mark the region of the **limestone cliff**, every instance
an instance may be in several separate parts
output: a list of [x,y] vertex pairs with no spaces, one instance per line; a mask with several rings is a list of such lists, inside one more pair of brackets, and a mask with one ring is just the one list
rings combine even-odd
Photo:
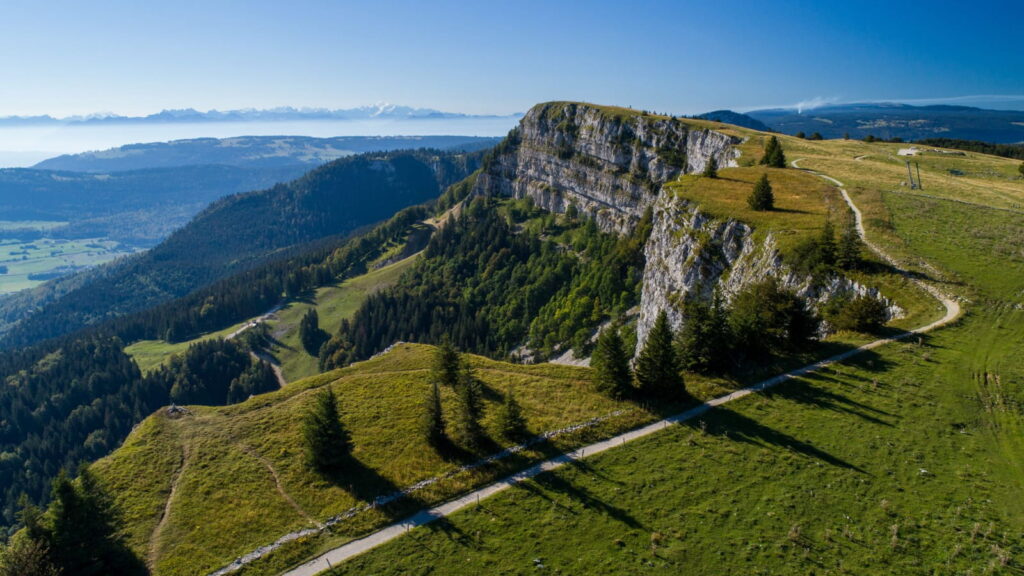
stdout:
[[687,296],[710,299],[717,288],[727,302],[746,286],[770,276],[777,278],[783,287],[793,290],[816,309],[831,298],[842,295],[864,295],[881,299],[887,306],[890,318],[902,316],[903,311],[872,288],[868,288],[841,276],[833,276],[823,283],[815,283],[810,276],[797,274],[783,262],[772,234],[768,234],[760,241],[756,240],[751,227],[734,219],[712,219],[695,205],[663,192],[654,208],[652,233],[645,247],[645,264],[638,328],[638,351],[660,311],[665,310],[673,327],[678,329],[683,322],[682,303]]
[[[678,200],[662,189],[662,185],[686,173],[701,172],[712,156],[721,167],[736,165],[738,139],[716,131],[696,128],[679,119],[589,104],[556,102],[534,106],[486,161],[474,185],[473,194],[527,197],[546,210],[562,214],[573,204],[581,214],[594,219],[603,230],[628,235],[649,207],[653,209],[653,229],[645,248],[646,260],[638,325],[638,346],[642,344],[659,311],[666,310],[675,329],[682,325],[682,302],[687,295],[710,298],[717,286],[727,301],[745,286],[769,276],[776,276],[785,287],[795,290],[815,308],[835,295],[855,293],[881,298],[877,293],[842,277],[834,277],[823,286],[793,272],[781,259],[771,234],[758,241],[749,226],[736,220],[713,220],[695,206]],[[886,300],[892,317],[902,312]]]
[[592,217],[603,230],[628,233],[656,198],[660,185],[685,173],[702,171],[709,158],[714,157],[720,166],[735,165],[736,153],[733,148],[738,139],[715,131],[696,129],[678,119],[580,103],[547,103],[533,107],[504,142],[496,148],[476,182],[474,193],[532,198],[539,207],[561,214],[572,204],[583,214]]

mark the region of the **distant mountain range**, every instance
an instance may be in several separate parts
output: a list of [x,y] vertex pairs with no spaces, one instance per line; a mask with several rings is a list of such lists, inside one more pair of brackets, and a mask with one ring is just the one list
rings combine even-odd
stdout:
[[825,138],[841,138],[847,135],[851,138],[859,139],[872,135],[879,138],[913,140],[938,137],[1001,143],[1013,143],[1024,142],[1024,111],[992,110],[966,106],[938,105],[918,106],[896,103],[856,103],[826,106],[808,110],[786,109],[772,109],[756,110],[741,114],[726,109],[699,116],[708,119],[714,119],[751,128],[759,129],[756,124],[766,126],[775,131],[787,134],[802,132],[808,135],[818,132]]
[[[416,119],[488,118],[503,117],[498,115],[475,115],[445,112],[427,108],[417,108],[388,104],[373,105],[346,109],[281,107],[268,109],[211,110],[204,112],[191,108],[168,110],[144,116],[129,116],[114,114],[95,114],[82,116],[54,117],[49,115],[0,117],[0,126],[53,125],[192,123],[215,122],[290,121],[313,120]],[[521,115],[516,114],[505,117],[516,117]]]
[[36,169],[87,172],[107,172],[203,165],[218,165],[245,168],[265,168],[281,166],[298,166],[311,167],[353,154],[408,149],[430,148],[446,151],[473,151],[491,147],[502,139],[498,138],[463,136],[350,136],[327,138],[296,136],[244,136],[232,138],[203,138],[134,144],[104,150],[64,155],[42,161],[32,167]]

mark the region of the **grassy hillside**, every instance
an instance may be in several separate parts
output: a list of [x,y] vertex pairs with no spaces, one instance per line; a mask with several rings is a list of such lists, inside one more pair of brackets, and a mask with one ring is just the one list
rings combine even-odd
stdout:
[[[319,314],[321,328],[331,332],[336,330],[342,319],[349,318],[368,295],[393,284],[416,260],[415,254],[335,285],[321,287],[306,298],[289,301],[279,310],[267,318],[266,323],[270,330],[271,344],[267,352],[280,366],[286,380],[290,382],[319,373],[317,357],[308,354],[303,348],[299,340],[298,326],[302,317],[308,310],[315,308]],[[167,361],[175,354],[183,354],[192,344],[215,338],[223,338],[239,330],[252,320],[247,320],[229,327],[181,342],[168,342],[164,340],[142,340],[125,347],[125,352],[134,359],[144,373],[148,373]],[[391,256],[400,255],[405,244],[401,243],[386,251],[378,263],[382,263]]]
[[[466,460],[445,460],[430,449],[416,428],[432,355],[432,347],[406,344],[372,360],[296,383],[283,390],[255,397],[242,404],[222,408],[190,407],[190,413],[176,418],[160,411],[141,424],[118,452],[94,465],[95,472],[114,496],[124,516],[126,534],[135,551],[152,562],[156,574],[195,574],[211,571],[288,532],[309,527],[376,497],[452,471],[477,456],[467,455]],[[587,369],[553,365],[521,366],[472,357],[471,363],[486,386],[485,400],[488,414],[504,392],[513,388],[533,434],[582,423],[595,417],[610,417],[604,422],[576,433],[563,435],[495,465],[452,475],[390,508],[370,509],[336,526],[329,536],[303,540],[274,555],[273,562],[289,562],[328,543],[348,539],[384,523],[392,516],[450,496],[553,451],[639,424],[652,417],[628,404],[610,400],[592,390]],[[299,421],[321,386],[331,386],[339,397],[343,420],[352,436],[357,467],[338,479],[326,479],[312,472],[304,463]],[[451,411],[454,400],[445,389],[444,408]],[[495,444],[482,453],[489,454],[501,449]],[[485,426],[492,427],[491,417],[485,417]]]
[[[1024,309],[1024,254],[1020,250],[1024,218],[1011,210],[1024,199],[1024,185],[1012,173],[1015,162],[970,153],[965,157],[929,156],[919,158],[927,198],[901,188],[897,146],[838,141],[812,142],[782,137],[788,158],[842,180],[865,215],[869,238],[897,254],[917,271],[968,300],[965,320],[919,341],[886,346],[823,372],[781,386],[771,393],[731,404],[690,425],[678,427],[523,484],[430,528],[421,529],[335,569],[335,574],[621,573],[694,574],[1017,574],[1024,551],[1024,414]],[[747,151],[757,151],[759,135],[748,133]],[[709,209],[729,198],[706,198]],[[701,193],[682,184],[680,194]]]
[[300,343],[298,325],[304,314],[313,307],[317,310],[321,329],[334,334],[343,319],[351,317],[368,295],[394,284],[405,270],[415,263],[418,255],[413,255],[339,284],[318,289],[309,299],[291,302],[274,315],[268,322],[272,342],[269,352],[279,363],[286,380],[290,382],[319,373],[318,358],[307,353]]

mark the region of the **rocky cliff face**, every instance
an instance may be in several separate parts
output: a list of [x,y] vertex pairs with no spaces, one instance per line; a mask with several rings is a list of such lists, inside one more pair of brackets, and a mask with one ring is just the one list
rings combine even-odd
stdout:
[[813,282],[811,277],[794,273],[783,261],[771,233],[760,241],[756,240],[750,227],[736,220],[716,220],[701,212],[696,205],[675,198],[663,191],[654,207],[653,229],[645,249],[646,262],[637,331],[639,350],[659,313],[664,310],[676,330],[683,324],[682,304],[687,297],[710,299],[717,288],[727,302],[746,286],[771,276],[777,278],[783,287],[793,290],[817,309],[831,298],[843,295],[865,295],[880,299],[887,305],[890,318],[902,316],[903,311],[872,288],[868,288],[841,276],[833,277],[823,284]]
[[563,213],[572,204],[583,214],[593,218],[603,230],[630,233],[648,206],[654,203],[660,185],[685,173],[701,171],[712,156],[720,166],[735,165],[736,153],[731,146],[739,141],[725,134],[707,130],[695,130],[680,120],[619,109],[572,103],[550,103],[539,105],[530,110],[505,142],[498,146],[476,182],[474,193],[532,198],[537,205],[552,212]]
[[[645,249],[646,261],[638,326],[638,347],[642,345],[660,310],[665,310],[676,330],[683,324],[682,301],[692,295],[710,299],[717,286],[727,301],[747,285],[773,275],[816,307],[836,295],[855,293],[881,298],[877,293],[840,276],[821,286],[795,273],[784,264],[771,235],[757,241],[750,226],[736,220],[712,220],[693,205],[676,200],[660,186],[684,173],[701,172],[711,157],[722,167],[736,165],[736,138],[715,131],[696,129],[677,119],[579,103],[547,103],[532,108],[504,142],[497,147],[475,182],[474,193],[532,199],[539,207],[561,214],[572,204],[584,215],[593,218],[603,230],[630,234],[648,207],[653,209],[653,229]],[[903,312],[887,301],[892,317]]]

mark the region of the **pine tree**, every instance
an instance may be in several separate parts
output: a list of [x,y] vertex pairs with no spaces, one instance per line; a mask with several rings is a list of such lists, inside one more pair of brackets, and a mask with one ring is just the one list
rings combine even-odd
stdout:
[[760,161],[760,164],[778,168],[786,168],[786,159],[780,143],[776,136],[772,135],[769,139],[766,145],[764,153]]
[[616,399],[621,399],[627,397],[631,391],[632,374],[629,364],[630,360],[617,325],[603,331],[599,336],[592,359],[596,387],[599,392]]
[[840,269],[847,270],[854,270],[860,265],[862,246],[862,242],[855,226],[853,219],[851,217],[848,221],[839,240],[836,251],[836,264]]
[[1024,162],[1022,162],[1018,169],[1021,174],[1022,177],[1024,177]]
[[45,528],[51,563],[63,574],[70,576],[87,576],[111,574],[145,574],[145,568],[126,548],[117,536],[113,505],[87,467],[82,467],[76,483],[63,472],[54,480],[52,491],[52,500]]
[[771,185],[768,179],[767,174],[763,174],[761,178],[756,183],[747,201],[750,208],[757,211],[767,211],[774,209],[774,198]]
[[310,308],[302,317],[299,324],[299,337],[304,349],[312,356],[318,356],[320,348],[329,337],[327,333],[319,327],[318,311],[314,308]]
[[458,398],[457,409],[453,423],[454,428],[453,435],[460,444],[472,451],[480,448],[485,437],[481,421],[483,409],[481,382],[468,373],[464,371],[458,385]]
[[803,131],[798,131],[794,136],[797,138],[804,139],[807,137]]
[[438,346],[435,352],[432,370],[432,378],[441,385],[453,388],[459,384],[462,367],[462,361],[458,351],[446,337]]
[[837,256],[837,248],[834,227],[830,219],[827,218],[819,236],[818,243],[818,248],[820,252],[821,262],[830,267],[836,264]]
[[666,400],[677,400],[687,397],[674,344],[674,337],[666,314],[663,310],[657,318],[649,334],[637,361],[636,376],[639,391],[644,397]]
[[326,386],[316,397],[313,407],[305,414],[302,430],[305,441],[308,464],[319,471],[328,473],[339,471],[348,456],[350,448],[348,435],[342,425],[337,405],[337,399],[330,386]]
[[783,150],[781,144],[777,144],[772,153],[769,159],[768,166],[776,168],[786,168],[786,158]]
[[440,388],[436,381],[430,384],[429,390],[424,403],[424,410],[421,422],[421,429],[428,443],[436,449],[440,449],[447,446],[448,440],[445,429],[445,423],[442,406]]
[[504,400],[497,410],[496,417],[496,424],[499,435],[503,438],[510,441],[517,441],[526,436],[526,422],[523,416],[521,407],[514,397],[513,391],[510,389],[505,395]]
[[703,176],[705,177],[714,179],[718,177],[717,171],[718,165],[716,158],[712,154],[709,158],[705,165]]
[[689,298],[684,305],[685,321],[677,337],[677,344],[681,366],[691,371],[702,373],[715,372],[724,369],[725,360],[728,356],[730,344],[728,334],[727,315],[720,297],[717,293],[712,302],[708,303],[699,298]]

